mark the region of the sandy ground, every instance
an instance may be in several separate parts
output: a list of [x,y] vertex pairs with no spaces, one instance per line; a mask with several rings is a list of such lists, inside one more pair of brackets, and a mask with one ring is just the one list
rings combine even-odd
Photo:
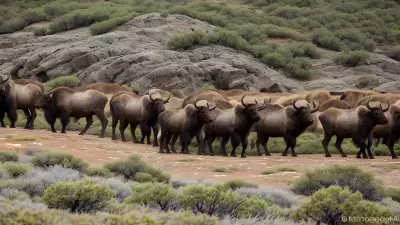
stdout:
[[[152,164],[170,174],[175,178],[184,179],[199,179],[216,182],[237,179],[241,179],[264,186],[288,187],[292,184],[294,179],[302,175],[305,170],[335,164],[352,164],[357,165],[368,171],[372,172],[384,181],[382,182],[389,186],[400,187],[400,161],[384,156],[379,156],[372,160],[368,159],[357,159],[352,155],[347,158],[342,158],[338,155],[335,155],[331,158],[326,158],[322,155],[299,155],[299,157],[294,158],[290,156],[284,157],[277,154],[267,157],[262,157],[250,156],[245,159],[228,157],[188,155],[178,154],[158,154],[158,149],[149,145],[134,144],[130,142],[124,143],[120,141],[113,141],[109,138],[100,139],[96,136],[87,135],[83,136],[79,136],[76,132],[69,132],[66,134],[54,133],[39,130],[31,131],[20,129],[10,129],[0,128],[0,150],[13,150],[21,152],[28,147],[51,151],[62,152],[68,152],[83,159],[94,166],[99,166],[111,161],[125,159],[130,155],[135,154],[139,155],[147,162]],[[297,170],[293,172],[279,172],[268,175],[261,175],[261,172],[266,169],[270,169],[277,170],[283,167],[288,167]],[[37,139],[33,141],[11,141],[10,136],[23,136],[36,137]],[[229,172],[212,172],[216,168],[225,168]]]

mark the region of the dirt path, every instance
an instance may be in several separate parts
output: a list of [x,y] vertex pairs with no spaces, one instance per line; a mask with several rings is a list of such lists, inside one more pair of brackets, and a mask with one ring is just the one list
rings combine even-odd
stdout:
[[[20,151],[30,147],[45,150],[71,153],[83,159],[94,166],[99,166],[110,161],[124,159],[133,154],[139,155],[147,162],[152,164],[170,174],[175,178],[186,179],[201,179],[209,181],[224,181],[234,179],[241,179],[264,186],[270,186],[287,187],[293,183],[293,179],[299,177],[305,170],[335,164],[355,164],[368,171],[371,171],[383,180],[386,185],[400,187],[400,161],[391,159],[390,157],[380,156],[373,160],[365,159],[356,159],[354,155],[347,158],[342,158],[335,154],[332,158],[326,158],[322,155],[300,155],[296,158],[288,157],[283,157],[278,154],[268,157],[249,157],[245,159],[226,157],[220,157],[174,154],[170,155],[157,153],[158,149],[150,146],[130,143],[124,143],[120,141],[113,141],[108,138],[101,139],[90,135],[80,136],[75,132],[68,132],[68,134],[54,134],[48,131],[29,131],[21,129],[8,129],[0,128],[0,150],[13,150]],[[266,169],[277,170],[284,167],[295,169],[293,172],[279,172],[268,175],[261,175],[261,172]],[[11,141],[10,136],[21,137],[26,136],[38,138],[33,141]],[[229,172],[212,172],[216,168],[224,168]]]

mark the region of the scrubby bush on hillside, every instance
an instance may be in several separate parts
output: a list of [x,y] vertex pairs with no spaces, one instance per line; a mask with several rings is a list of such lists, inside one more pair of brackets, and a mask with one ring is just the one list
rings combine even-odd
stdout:
[[45,192],[43,197],[43,201],[47,204],[49,208],[64,209],[74,213],[82,213],[95,212],[102,209],[108,205],[110,201],[113,196],[113,193],[109,187],[105,185],[96,185],[93,181],[83,180],[85,181],[71,182],[59,182],[54,185],[47,188]]
[[4,196],[3,197],[13,201],[16,200],[25,200],[29,199],[29,195],[24,192],[20,191],[16,189],[13,189],[8,188],[0,190],[0,196]]
[[102,167],[90,167],[85,170],[85,174],[89,176],[95,176],[104,177],[108,178],[113,176],[114,175],[109,169]]
[[387,56],[398,61],[400,61],[400,45],[399,45],[397,46],[396,46],[392,48],[389,49],[386,53]]
[[294,40],[300,40],[298,41],[304,40],[304,36],[302,34],[295,30],[289,28],[285,28],[277,26],[270,26],[266,28],[265,29],[265,33],[268,37],[275,38],[290,38]]
[[125,179],[130,180],[135,180],[135,175],[139,172],[150,174],[156,181],[161,182],[168,182],[169,180],[169,176],[165,174],[160,170],[152,167],[147,164],[140,159],[139,157],[135,156],[131,156],[128,160],[118,161],[107,163],[104,167],[108,169],[116,175],[119,176],[123,176]]
[[224,183],[224,185],[225,185],[229,188],[233,190],[235,190],[241,188],[258,188],[258,186],[259,185],[255,184],[242,180],[231,180]]
[[40,9],[28,9],[22,12],[21,16],[24,21],[26,26],[34,23],[44,21],[46,20],[46,16],[43,10],[44,9],[38,8]]
[[99,184],[103,184],[107,185],[111,188],[114,193],[114,197],[120,202],[121,202],[126,198],[132,195],[131,182],[125,182],[119,177],[106,178],[102,177],[92,177],[91,179],[97,183]]
[[38,36],[43,36],[47,35],[48,30],[46,29],[48,28],[35,28],[33,34],[34,32],[34,36],[40,37]]
[[28,172],[33,169],[32,167],[28,165],[22,164],[15,162],[6,162],[0,165],[0,166],[6,170],[8,174],[9,174],[13,177],[17,177],[22,175]]
[[18,157],[15,152],[5,151],[0,151],[0,161],[1,163],[9,161],[14,161],[14,162],[18,161]]
[[343,49],[343,45],[338,38],[335,37],[333,33],[328,30],[324,29],[316,29],[313,33],[312,38],[312,42],[316,45],[320,47],[321,47],[337,51],[341,51]]
[[92,35],[98,35],[106,33],[110,31],[116,27],[121,25],[127,22],[136,16],[137,16],[137,13],[130,13],[132,14],[123,17],[119,17],[108,20],[103,21],[95,23],[90,26],[90,31]]
[[70,75],[72,76],[61,76],[51,80],[45,83],[45,87],[47,91],[50,91],[57,87],[65,86],[66,87],[73,88],[78,86],[80,82],[80,81],[77,77]]
[[235,191],[236,192],[242,195],[249,197],[254,197],[261,198],[267,201],[267,202],[271,202],[274,205],[285,208],[289,208],[296,205],[297,203],[297,197],[294,193],[284,190],[276,188],[268,187],[263,187],[261,188],[240,188]]
[[[331,186],[331,187],[322,189],[318,191],[311,196],[311,199],[302,204],[297,210],[294,216],[298,219],[307,221],[312,220],[316,221],[318,223],[325,223],[331,225],[337,224],[343,222],[342,218],[356,217],[373,218],[387,218],[391,215],[388,209],[376,203],[364,200],[362,200],[362,194],[359,192],[353,193],[347,188],[343,188],[339,186]],[[365,221],[354,221],[349,220],[346,224],[365,224]]]
[[60,165],[64,167],[74,169],[80,171],[84,171],[84,169],[88,167],[88,164],[81,159],[76,157],[71,154],[67,153],[51,152],[42,152],[32,157],[32,163],[34,166],[46,168],[52,166],[56,165]]
[[11,33],[21,30],[25,27],[25,22],[22,18],[18,17],[3,22],[0,26],[0,34],[4,34]]
[[335,165],[325,168],[318,168],[312,171],[307,171],[303,176],[296,180],[294,185],[292,189],[296,194],[307,195],[307,196],[311,195],[321,188],[328,187],[332,185],[337,185],[343,187],[347,187],[353,192],[360,191],[363,195],[364,199],[375,201],[378,201],[382,199],[384,195],[384,190],[382,184],[370,173],[362,171],[361,169],[355,166],[349,165]]
[[354,67],[358,65],[360,65],[366,62],[370,57],[369,53],[364,51],[353,51],[346,53],[347,52],[342,52],[334,58],[334,60],[335,62],[344,66]]

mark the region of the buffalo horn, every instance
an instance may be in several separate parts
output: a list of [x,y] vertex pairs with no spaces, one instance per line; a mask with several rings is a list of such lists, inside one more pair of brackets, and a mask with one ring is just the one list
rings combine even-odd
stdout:
[[171,95],[170,97],[170,93],[168,97],[168,98],[162,102],[165,104],[169,102]]
[[313,110],[312,108],[311,113],[313,113],[319,110],[319,104],[317,104],[317,107],[314,101],[312,101],[313,106]]
[[367,108],[370,110],[372,110],[372,107],[370,105],[371,99],[369,99],[369,101],[367,103]]
[[243,95],[242,99],[241,100],[241,104],[246,107],[250,107],[244,103],[244,99],[246,95]]
[[266,108],[267,104],[271,102],[271,96],[269,101],[268,102],[265,98],[263,104],[263,105],[259,107],[258,106],[258,110],[262,110],[262,109]]
[[7,83],[10,79],[11,75],[9,73],[7,77],[7,78],[0,83],[2,84]]
[[149,95],[150,100],[154,102],[156,100],[152,98],[152,94],[150,92]]
[[[387,105],[388,105],[386,109],[383,109],[383,112],[387,112],[389,110],[390,104],[389,100],[387,100]],[[382,107],[382,106],[381,105],[381,107]]]
[[207,105],[210,111],[214,110],[216,107],[217,106],[216,102],[214,102],[213,107],[210,107],[207,101]]
[[198,107],[197,104],[198,100],[196,98],[195,101],[194,105],[196,109],[200,110],[201,108],[202,107]]
[[296,103],[298,99],[296,98],[293,102],[293,107],[295,110],[299,110],[301,109],[296,106]]

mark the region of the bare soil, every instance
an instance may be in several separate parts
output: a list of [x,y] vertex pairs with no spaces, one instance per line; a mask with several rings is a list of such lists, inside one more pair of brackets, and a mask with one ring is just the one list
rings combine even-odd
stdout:
[[[28,147],[57,152],[67,152],[83,159],[93,166],[100,166],[107,162],[124,159],[133,154],[139,155],[142,159],[156,167],[160,168],[171,175],[175,178],[184,179],[201,179],[207,181],[220,182],[235,179],[241,179],[249,182],[256,183],[261,186],[273,186],[286,188],[292,185],[294,179],[302,175],[305,170],[336,164],[352,164],[360,166],[364,170],[372,172],[382,180],[384,184],[389,186],[400,187],[400,160],[391,160],[391,157],[383,156],[377,156],[376,159],[357,159],[352,155],[347,158],[342,158],[338,155],[335,155],[331,158],[326,158],[322,155],[300,155],[297,157],[284,157],[277,154],[267,157],[262,157],[250,156],[245,159],[228,157],[188,155],[178,154],[158,154],[158,148],[148,145],[138,144],[134,144],[130,142],[124,143],[120,141],[113,141],[109,138],[101,139],[95,136],[90,135],[80,136],[75,132],[70,131],[66,134],[56,133],[52,133],[48,131],[36,130],[34,131],[19,129],[0,128],[0,150],[12,150],[21,152]],[[33,141],[12,141],[9,136],[28,137],[36,137],[37,139]],[[264,169],[276,170],[278,172],[268,175],[260,175]],[[287,167],[297,170],[292,172],[279,172],[278,170],[283,167]],[[216,168],[224,168],[229,172],[212,172]]]

